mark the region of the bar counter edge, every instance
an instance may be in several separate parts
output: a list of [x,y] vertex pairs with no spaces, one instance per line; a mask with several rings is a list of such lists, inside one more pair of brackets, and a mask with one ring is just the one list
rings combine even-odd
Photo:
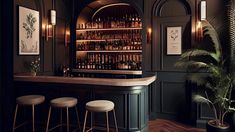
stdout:
[[34,82],[38,82],[57,83],[64,83],[79,84],[98,85],[117,86],[138,86],[142,85],[143,86],[147,86],[156,80],[156,76],[145,77],[141,78],[125,79],[106,78],[93,78],[75,77],[69,77],[51,76],[35,76],[19,75],[15,75],[14,77],[14,81]]

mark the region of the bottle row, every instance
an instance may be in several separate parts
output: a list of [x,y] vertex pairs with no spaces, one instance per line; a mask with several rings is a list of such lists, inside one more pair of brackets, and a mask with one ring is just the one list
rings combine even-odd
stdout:
[[142,27],[142,22],[140,17],[136,14],[128,15],[126,13],[126,15],[116,18],[118,17],[109,17],[111,16],[104,18],[98,18],[94,20],[90,21],[92,22],[87,22],[82,24],[78,24],[78,29],[99,29],[106,28],[131,28]]
[[140,41],[123,40],[118,40],[116,41],[112,41],[102,42],[104,41],[98,42],[82,42],[77,44],[76,50],[78,51],[82,51],[97,50],[111,51],[120,50],[142,50],[142,45]]
[[115,54],[110,54],[104,53],[106,54],[96,53],[88,53],[87,56],[87,58],[78,58],[76,64],[76,68],[79,69],[91,69],[110,70],[131,70],[141,70],[142,55],[140,54]]
[[122,30],[124,31],[88,31],[84,33],[77,33],[76,39],[77,38],[79,40],[88,40],[93,39],[93,40],[110,39],[129,39],[131,38],[136,40],[140,40],[142,39],[141,30],[124,30],[126,31]]

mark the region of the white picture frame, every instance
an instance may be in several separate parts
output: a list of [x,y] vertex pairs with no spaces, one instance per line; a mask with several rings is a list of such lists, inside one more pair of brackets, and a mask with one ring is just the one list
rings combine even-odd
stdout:
[[39,41],[39,22],[40,24],[39,16],[39,12],[35,10],[30,9],[25,7],[19,6],[19,55],[39,55],[40,42]]
[[167,27],[167,55],[181,55],[182,53],[182,27],[180,26],[176,26],[178,27]]

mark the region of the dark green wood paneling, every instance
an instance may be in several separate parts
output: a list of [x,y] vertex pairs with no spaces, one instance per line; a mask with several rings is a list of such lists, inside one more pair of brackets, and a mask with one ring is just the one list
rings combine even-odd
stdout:
[[[117,117],[117,120],[119,131],[124,132],[145,131],[147,130],[148,116],[148,96],[147,98],[148,92],[148,88],[144,86],[128,87],[119,87],[90,85],[68,84],[47,83],[15,82],[15,86],[17,90],[17,96],[28,94],[43,94],[46,98],[46,102],[39,107],[37,111],[41,111],[40,117],[36,118],[37,122],[41,122],[44,126],[46,121],[47,116],[47,112],[49,105],[49,101],[54,98],[60,97],[67,96],[78,98],[78,102],[79,114],[82,124],[84,120],[85,109],[85,105],[88,101],[98,99],[107,99],[113,101],[115,105],[115,109]],[[106,121],[104,114],[97,113],[92,116],[95,120],[94,124],[100,126],[106,126]],[[110,126],[114,128],[113,116],[111,111],[110,114]],[[52,115],[52,123],[55,123],[58,116],[58,114]],[[71,120],[76,121],[72,117],[75,117],[71,115],[71,119]],[[90,123],[90,119],[88,117],[88,123]],[[27,112],[24,114],[28,115]]]

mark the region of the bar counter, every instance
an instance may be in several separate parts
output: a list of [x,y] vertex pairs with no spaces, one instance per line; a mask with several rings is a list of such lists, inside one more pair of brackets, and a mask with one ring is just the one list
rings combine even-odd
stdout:
[[[44,107],[39,110],[42,114],[38,120],[42,121],[44,119],[44,123],[47,117],[48,107],[49,101],[54,98],[61,97],[66,97],[66,96],[78,98],[78,104],[79,114],[81,122],[84,120],[85,106],[88,101],[95,100],[104,99],[109,100],[114,102],[117,118],[118,128],[120,132],[149,131],[147,130],[148,118],[148,97],[148,86],[156,80],[156,76],[145,77],[141,78],[126,79],[104,78],[94,78],[72,77],[46,76],[39,76],[15,75],[14,78],[14,85],[16,93],[16,97],[18,96],[30,94],[40,94],[46,96],[46,101]],[[95,120],[94,124],[98,126],[105,126],[106,122],[103,114],[93,114]],[[111,127],[113,127],[113,117],[110,113],[110,118]]]
[[68,77],[50,76],[34,76],[36,77],[21,75],[15,75],[14,77],[14,81],[34,82],[39,82],[56,83],[60,83],[81,84],[96,85],[115,86],[147,86],[156,80],[156,76],[146,77],[142,78],[124,79],[106,78],[94,78],[76,77]]

